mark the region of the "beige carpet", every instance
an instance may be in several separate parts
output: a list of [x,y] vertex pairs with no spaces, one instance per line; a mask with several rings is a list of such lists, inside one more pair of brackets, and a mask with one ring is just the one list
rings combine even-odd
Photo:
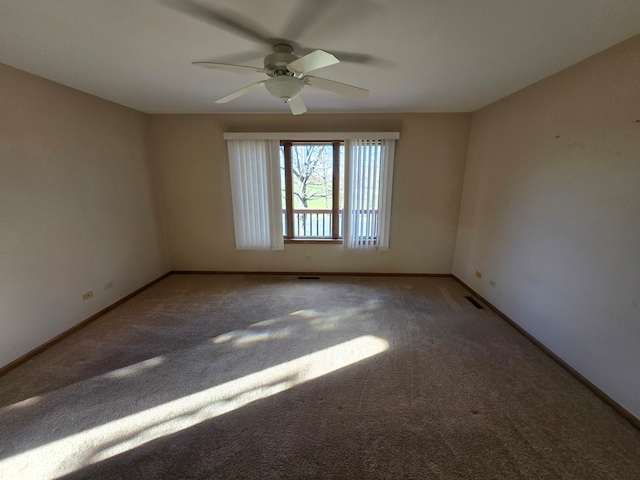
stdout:
[[477,309],[463,297],[470,294],[451,278],[322,277],[318,280],[299,280],[296,276],[172,275],[72,336],[0,378],[0,479],[73,478],[104,479],[297,478],[554,479],[636,479],[640,477],[640,433],[491,311]]

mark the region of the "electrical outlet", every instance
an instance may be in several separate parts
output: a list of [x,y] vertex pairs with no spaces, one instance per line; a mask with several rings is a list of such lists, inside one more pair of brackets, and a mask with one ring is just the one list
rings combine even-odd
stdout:
[[312,258],[312,256],[311,255],[307,255],[305,258],[307,259],[305,260],[311,260]]
[[114,282],[112,281],[110,281],[105,284],[104,289],[107,290],[113,288],[114,284]]
[[82,299],[85,300],[92,298],[94,295],[93,290],[86,292],[82,295]]
[[476,271],[475,275],[476,275],[477,278],[481,279],[482,277],[482,273],[480,271]]

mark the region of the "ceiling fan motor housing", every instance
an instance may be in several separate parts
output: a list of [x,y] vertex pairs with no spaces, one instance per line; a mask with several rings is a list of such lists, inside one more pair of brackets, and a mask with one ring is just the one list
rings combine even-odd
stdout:
[[282,44],[278,44],[273,47],[273,52],[264,58],[264,67],[270,77],[274,77],[283,75],[292,76],[298,76],[286,68],[288,64],[299,58],[292,54],[293,50],[290,45]]

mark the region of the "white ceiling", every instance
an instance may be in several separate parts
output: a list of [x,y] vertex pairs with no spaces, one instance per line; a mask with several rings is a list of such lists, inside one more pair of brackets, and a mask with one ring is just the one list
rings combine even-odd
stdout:
[[[213,101],[246,85],[267,78],[262,74],[245,70],[207,69],[190,65],[192,61],[211,61],[262,66],[262,57],[270,52],[271,45],[257,41],[255,37],[284,37],[298,45],[298,55],[317,48],[333,52],[344,61],[312,73],[318,76],[370,89],[369,98],[357,100],[306,87],[302,95],[310,112],[448,112],[476,110],[640,32],[640,0],[24,0],[0,0],[0,62],[147,113],[202,113],[253,112],[288,113],[288,107],[261,88],[223,106]],[[218,19],[197,18],[176,8],[191,1],[208,8]],[[229,26],[232,19],[240,25],[237,29]]]

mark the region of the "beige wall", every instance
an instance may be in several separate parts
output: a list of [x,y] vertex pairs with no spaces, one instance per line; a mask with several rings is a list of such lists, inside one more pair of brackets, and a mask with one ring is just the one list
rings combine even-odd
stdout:
[[[146,150],[146,133],[148,118],[142,114],[0,64],[0,366],[7,364],[169,270],[168,256],[165,251]],[[94,290],[94,297],[83,302],[82,293]],[[105,283],[114,281],[113,288],[105,290]]]
[[[454,273],[634,415],[640,418],[640,122],[640,35],[477,112],[473,117],[454,267]],[[476,270],[483,272],[482,280],[475,276]]]
[[[299,117],[288,115],[157,115],[152,117],[152,150],[159,167],[161,192],[165,209],[173,270],[260,271],[306,271],[451,273],[470,116],[466,114],[306,115]],[[227,153],[223,132],[301,131],[399,131],[401,136],[397,144],[395,168],[390,251],[381,252],[348,251],[341,245],[285,245],[285,251],[269,252],[236,251],[235,247]]]

